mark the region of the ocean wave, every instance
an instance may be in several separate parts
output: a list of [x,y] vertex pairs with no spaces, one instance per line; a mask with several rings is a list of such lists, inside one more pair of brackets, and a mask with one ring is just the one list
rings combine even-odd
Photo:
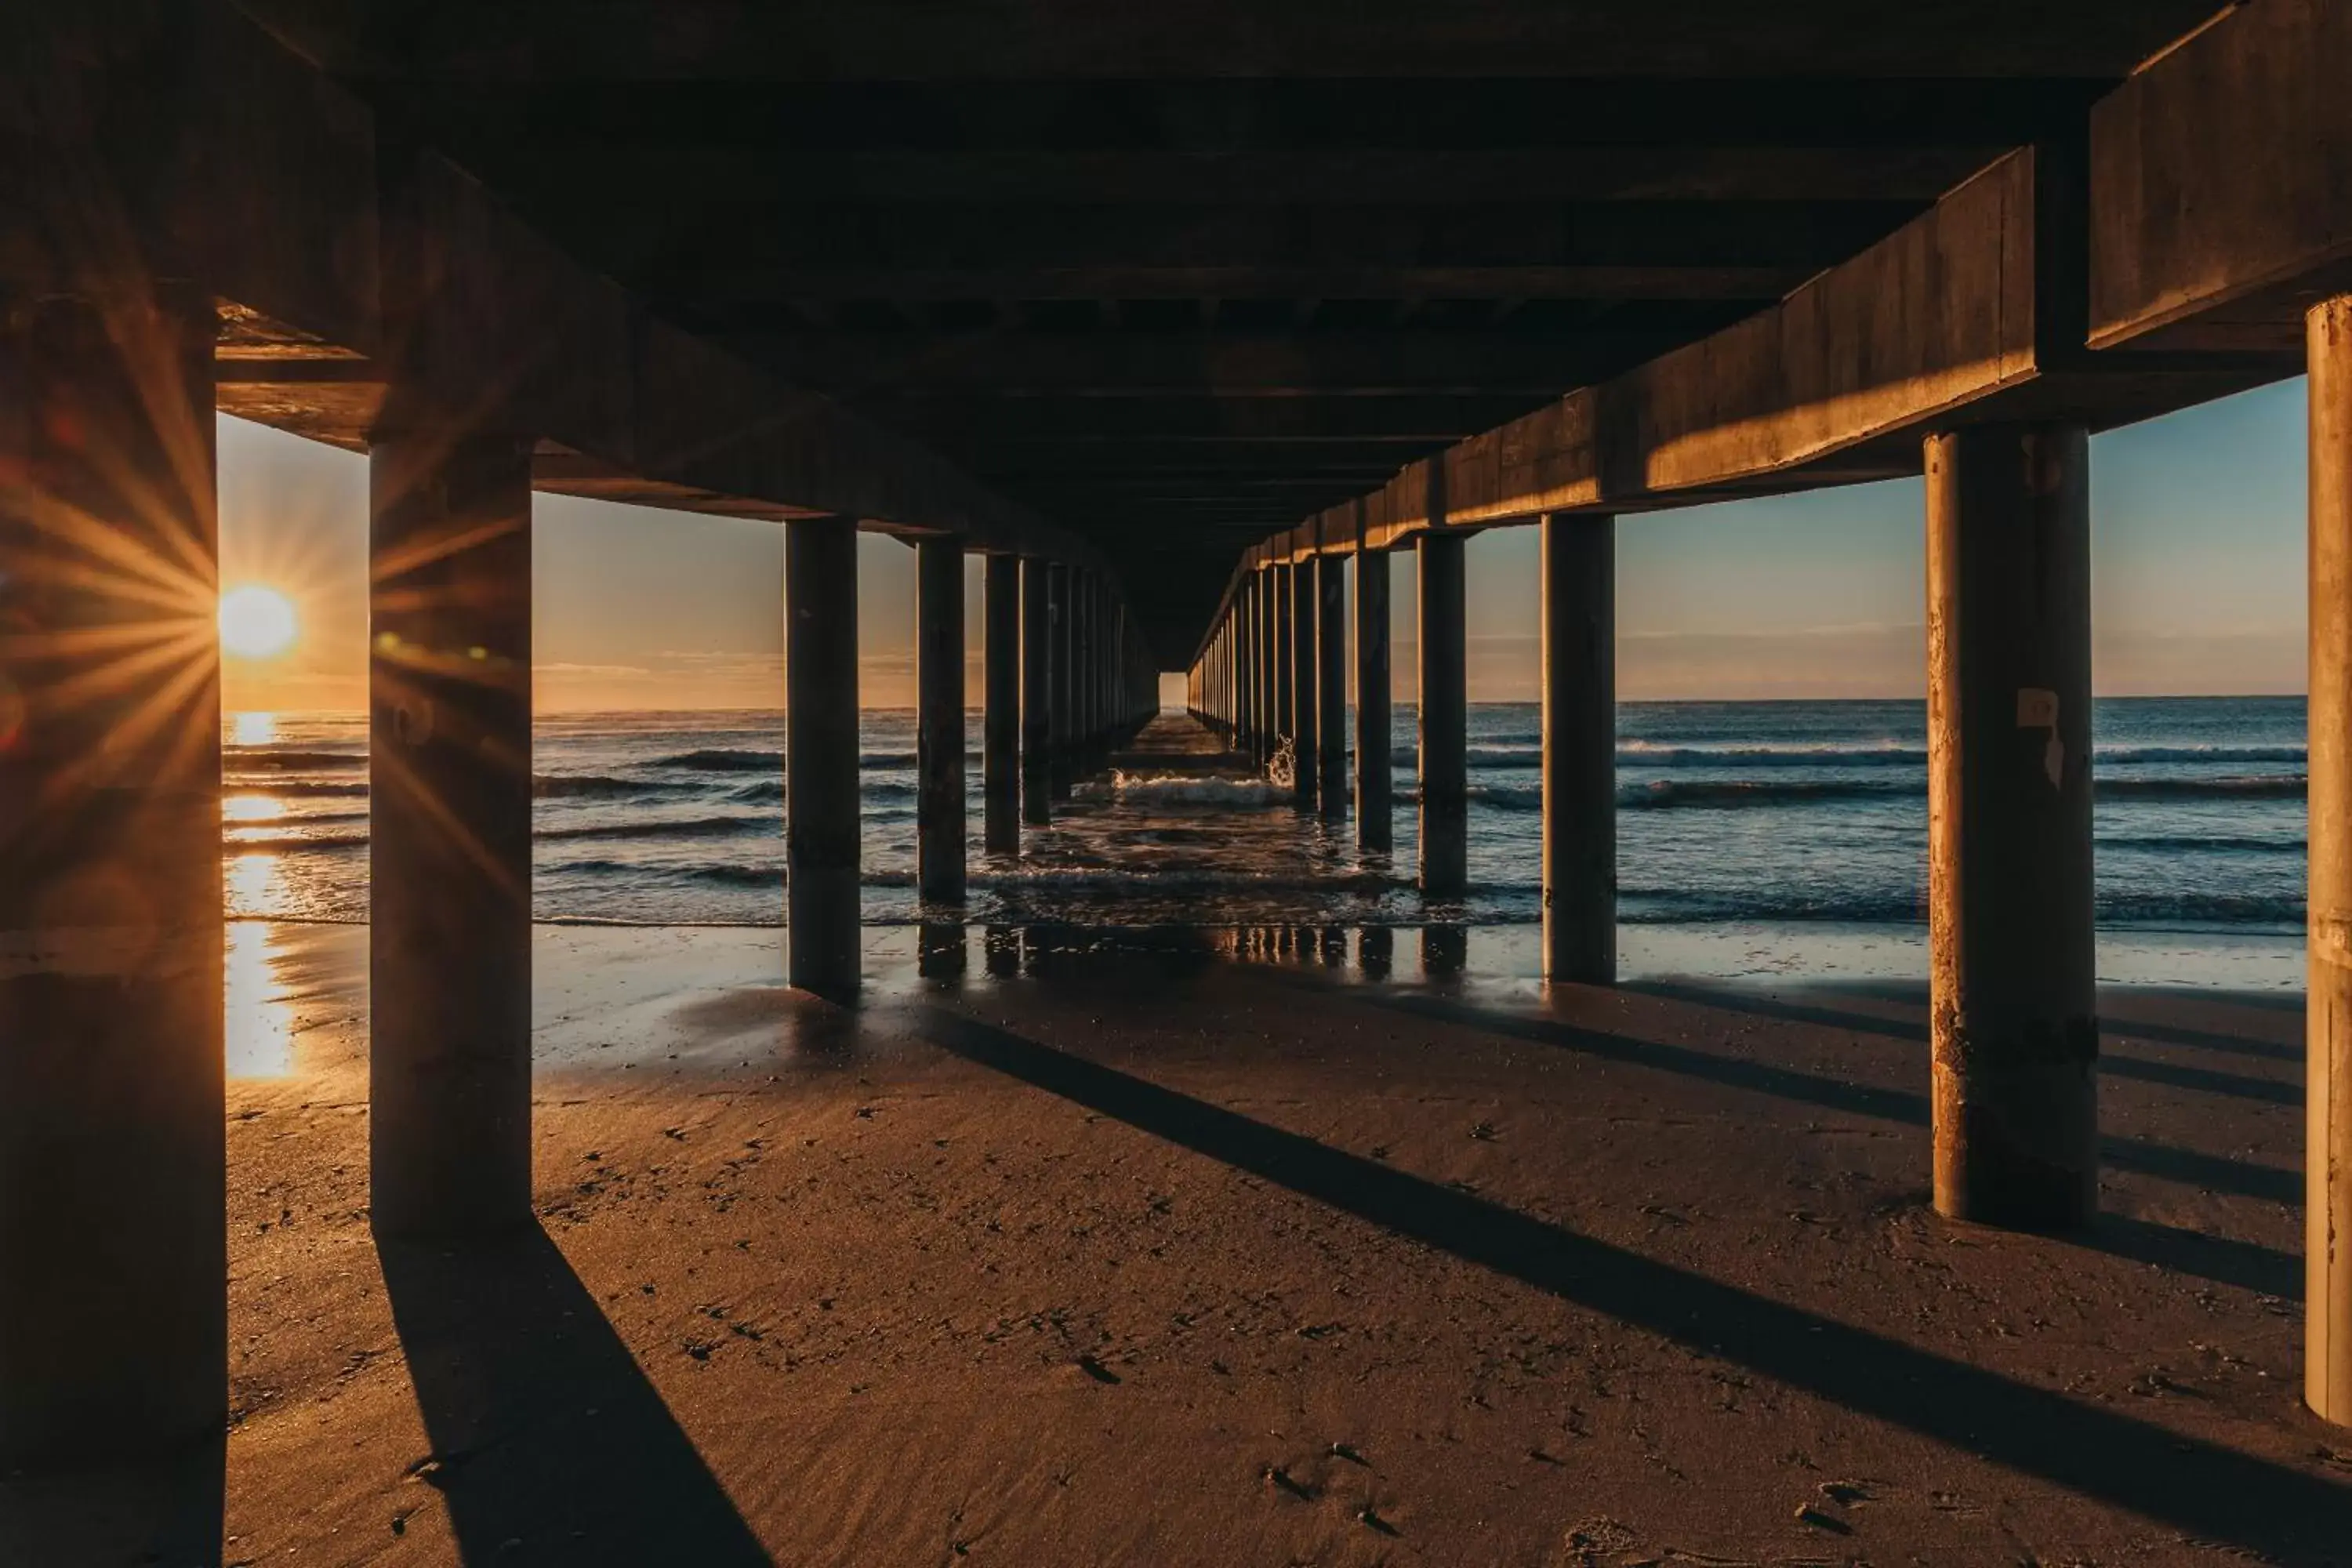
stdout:
[[781,771],[784,761],[782,752],[774,751],[726,749],[703,749],[656,759],[645,765],[655,768],[681,771],[721,772]]
[[1722,808],[1762,807],[1811,802],[1925,797],[1926,780],[1911,780],[1658,781],[1619,787],[1616,797],[1621,809],[1648,810],[1694,806]]
[[2306,794],[2306,781],[2302,774],[2284,775],[2255,775],[2212,778],[2132,778],[2095,780],[2095,794],[2103,798],[2221,798],[2302,799]]
[[745,804],[781,805],[785,801],[785,786],[781,779],[760,781],[740,785],[725,793],[722,799]]
[[534,829],[533,837],[546,840],[704,838],[754,835],[768,837],[780,837],[782,826],[781,818],[726,816],[687,819],[649,819]]
[[[858,763],[861,769],[912,768],[917,765],[918,756],[914,751],[861,752]],[[971,761],[971,753],[967,752],[966,763]]]
[[2305,837],[2268,837],[2222,835],[2102,834],[2095,841],[2100,849],[2116,848],[2185,854],[2255,852],[2302,855],[2308,849]]
[[1925,768],[1928,752],[1916,746],[1890,742],[1878,743],[1811,743],[1675,746],[1637,741],[1620,743],[1617,752],[1620,764],[1649,768],[1703,767],[1731,769],[1752,768]]
[[782,887],[785,879],[783,868],[773,865],[750,865],[729,862],[707,862],[686,866],[649,866],[642,863],[606,859],[587,859],[544,868],[551,876],[639,879],[650,883],[682,881],[728,887]]
[[1132,773],[1118,770],[1107,783],[1109,793],[1120,799],[1178,804],[1257,805],[1288,803],[1294,796],[1290,788],[1265,779],[1185,774]]
[[231,857],[279,853],[289,850],[336,850],[367,847],[371,837],[366,832],[348,833],[310,834],[290,830],[246,835],[224,841],[224,853]]
[[264,793],[276,796],[363,797],[370,794],[367,784],[306,780],[272,780],[266,784],[252,785],[246,793]]
[[2308,751],[2302,745],[2239,746],[2228,745],[2116,745],[2095,747],[2095,759],[2101,763],[2304,763]]
[[606,775],[581,774],[538,774],[533,777],[532,795],[539,798],[626,798],[676,793],[698,787],[682,782],[633,779]]
[[233,772],[288,772],[353,770],[365,769],[369,760],[366,752],[312,751],[279,751],[263,747],[243,748],[233,746],[224,748],[223,769]]
[[1542,791],[1540,786],[1474,785],[1467,790],[1469,798],[1492,809],[1507,812],[1539,812],[1542,808]]

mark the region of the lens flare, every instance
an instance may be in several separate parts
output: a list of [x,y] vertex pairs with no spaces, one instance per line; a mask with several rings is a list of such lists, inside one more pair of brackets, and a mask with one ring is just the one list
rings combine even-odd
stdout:
[[291,601],[279,590],[260,584],[246,584],[225,593],[220,599],[218,617],[222,647],[231,655],[250,658],[269,658],[289,650],[299,634],[299,621]]

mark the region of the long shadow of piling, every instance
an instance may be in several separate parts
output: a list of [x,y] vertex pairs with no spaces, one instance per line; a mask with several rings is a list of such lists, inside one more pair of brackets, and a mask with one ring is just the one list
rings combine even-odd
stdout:
[[[1923,1092],[1858,1083],[1792,1068],[1720,1055],[1685,1046],[1634,1039],[1557,1020],[1509,1013],[1440,997],[1357,990],[1341,994],[1349,1001],[1406,1013],[1422,1018],[1685,1076],[1840,1112],[1927,1128],[1931,1119],[1928,1097]],[[2303,1203],[2303,1178],[2295,1172],[2155,1143],[2137,1138],[2111,1136],[2102,1139],[2101,1157],[2108,1165],[2159,1178],[2292,1205]],[[1762,1016],[1827,1025],[1833,1018],[1852,1018],[1831,1026],[1862,1029],[1872,1024],[1907,1028],[1899,1022],[1775,1004]]]
[[[1641,982],[1622,988],[1675,1002],[1924,1044],[1929,1040],[1929,1027],[1922,1022],[1782,999],[1670,983]],[[2103,1051],[2098,1063],[2102,1073],[2188,1089],[2296,1107],[2305,1103],[2301,1083],[2245,1076]],[[2263,1040],[2163,1024],[2103,1017],[2103,1039],[2133,1039],[2229,1052],[2299,1066],[2303,1050]]]
[[524,1233],[449,1247],[380,1239],[378,1247],[392,1308],[433,1450],[416,1474],[443,1493],[464,1560],[469,1563],[769,1565],[770,1558],[552,1241],[535,1225]]
[[2008,1379],[1554,1226],[956,1014],[931,1006],[909,1018],[911,1032],[940,1048],[1452,1256],[1930,1438],[2208,1539],[2302,1563],[2338,1562],[2352,1522],[2352,1489]]
[[57,1473],[0,1476],[0,1564],[71,1564],[83,1568],[149,1563],[169,1568],[218,1568],[223,1560],[225,1440],[217,1436],[172,1456]]

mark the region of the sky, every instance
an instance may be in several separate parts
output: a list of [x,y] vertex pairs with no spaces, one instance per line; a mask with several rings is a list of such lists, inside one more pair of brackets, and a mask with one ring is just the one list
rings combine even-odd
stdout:
[[[1924,500],[1917,479],[1629,516],[1617,522],[1618,676],[1623,700],[1916,696],[1924,692]],[[2305,680],[2305,385],[2299,379],[2097,437],[2092,441],[2094,679],[2101,695],[2300,693]],[[533,519],[535,702],[541,711],[780,706],[782,552],[779,525],[540,495]],[[223,586],[278,586],[295,602],[301,631],[282,655],[226,661],[224,702],[231,710],[357,710],[365,703],[366,458],[223,416],[219,425]],[[1467,546],[1472,700],[1531,700],[1538,691],[1537,529],[1489,530]],[[914,552],[898,541],[869,533],[860,538],[861,700],[871,708],[911,704]],[[1412,698],[1413,575],[1409,550],[1391,570],[1398,699]],[[979,700],[980,563],[967,563],[968,690]]]

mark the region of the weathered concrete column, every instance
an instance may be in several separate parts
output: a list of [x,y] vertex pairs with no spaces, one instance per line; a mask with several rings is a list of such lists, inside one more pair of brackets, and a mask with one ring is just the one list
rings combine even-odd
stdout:
[[1049,771],[1054,799],[1066,799],[1072,792],[1075,773],[1073,751],[1075,742],[1073,659],[1076,652],[1070,570],[1060,563],[1048,563],[1047,588],[1049,612],[1050,723]]
[[171,1448],[223,1431],[226,1412],[223,989],[212,294],[176,284],[106,299],[0,291],[0,1470]]
[[984,847],[989,854],[1018,853],[1020,815],[1020,561],[1008,553],[986,557],[983,602],[984,644],[983,786],[984,805]]
[[819,994],[838,997],[854,994],[860,984],[860,853],[856,531],[854,520],[832,516],[787,522],[786,574],[788,984]]
[[1318,556],[1315,569],[1318,614],[1317,632],[1317,733],[1319,740],[1317,795],[1321,815],[1328,818],[1344,818],[1348,810],[1347,630],[1346,559],[1339,555]]
[[2308,976],[2307,991],[2305,1397],[2312,1409],[2328,1421],[2352,1426],[2352,294],[2319,303],[2307,316],[2309,420]]
[[1269,605],[1269,658],[1273,679],[1274,749],[1277,752],[1288,745],[1296,763],[1296,660],[1292,632],[1293,612],[1290,567],[1278,565],[1268,570],[1267,580]]
[[1543,963],[1547,980],[1610,984],[1615,979],[1615,778],[1613,518],[1562,513],[1547,516],[1542,522],[1542,798]]
[[1363,547],[1361,533],[1356,556],[1356,807],[1357,840],[1360,849],[1385,852],[1392,847],[1392,805],[1391,576],[1389,555]]
[[1024,822],[1043,826],[1050,822],[1052,728],[1052,611],[1048,564],[1042,559],[1027,558],[1021,561],[1021,784]]
[[933,537],[918,542],[917,669],[918,890],[923,900],[958,904],[964,899],[966,819],[964,701],[965,694],[963,550],[953,537]]
[[1320,618],[1316,564],[1310,560],[1289,567],[1290,591],[1287,605],[1290,629],[1288,656],[1293,696],[1294,802],[1301,810],[1314,808],[1319,774],[1318,698],[1317,689],[1320,667],[1316,645]]
[[1234,596],[1227,629],[1233,638],[1233,750],[1255,755],[1258,745],[1258,588],[1253,575]]
[[1431,532],[1421,536],[1418,547],[1418,714],[1420,887],[1426,897],[1454,898],[1467,890],[1466,661],[1464,534]]
[[509,431],[469,431],[421,409],[373,433],[371,450],[371,1098],[373,1225],[383,1235],[437,1235],[526,1225],[530,1220],[530,438]]
[[1948,1215],[2001,1226],[2054,1229],[2084,1222],[2096,1208],[2096,1130],[2090,730],[2090,627],[2087,438],[2082,428],[1986,426],[1928,438],[1926,448],[1928,582],[1929,873],[1936,1206]]

